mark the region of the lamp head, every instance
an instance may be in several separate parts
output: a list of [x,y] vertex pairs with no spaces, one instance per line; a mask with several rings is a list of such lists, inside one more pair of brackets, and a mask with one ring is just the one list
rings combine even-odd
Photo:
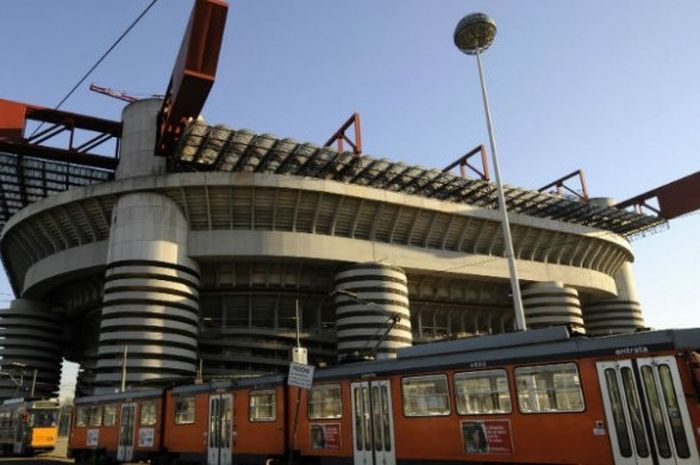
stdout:
[[495,21],[490,17],[483,13],[472,13],[464,17],[458,24],[454,33],[454,44],[465,54],[473,55],[486,49],[493,43],[497,30]]

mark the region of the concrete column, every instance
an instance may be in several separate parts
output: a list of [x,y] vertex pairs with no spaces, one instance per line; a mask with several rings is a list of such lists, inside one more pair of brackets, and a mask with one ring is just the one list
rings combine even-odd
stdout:
[[170,379],[193,377],[196,370],[199,309],[199,279],[198,264],[187,256],[188,223],[177,205],[167,197],[152,193],[134,193],[121,196],[114,207],[109,240],[105,286],[101,318],[96,381],[97,388],[114,388],[120,385],[124,348],[127,347],[127,384],[156,383]]
[[614,276],[618,293],[616,298],[594,301],[584,306],[583,313],[587,332],[592,336],[601,335],[627,333],[633,332],[645,326],[641,308],[634,279],[631,262],[625,262]]
[[566,287],[559,281],[535,283],[528,285],[523,289],[522,294],[527,327],[533,329],[554,326],[568,326],[579,332],[585,332],[578,292],[574,289]]
[[115,175],[116,179],[162,174],[166,172],[166,157],[155,156],[154,151],[156,142],[157,124],[157,116],[162,104],[162,99],[144,99],[130,104],[125,107],[122,114],[123,125],[120,152],[120,160]]
[[[396,356],[397,349],[412,345],[412,338],[406,274],[402,269],[378,263],[366,263],[353,266],[335,275],[335,288],[354,293],[357,299],[341,293],[335,294],[338,354],[339,360],[370,356],[381,358],[391,358]],[[392,323],[391,314],[401,317],[399,321],[390,329]]]
[[37,370],[35,389],[35,396],[54,397],[59,384],[62,354],[60,321],[54,316],[42,302],[24,299],[12,300],[11,307],[0,311],[0,336],[5,339],[0,342],[3,346],[0,352],[2,369],[6,374],[0,378],[0,399],[16,397],[28,397],[31,392],[34,370]]

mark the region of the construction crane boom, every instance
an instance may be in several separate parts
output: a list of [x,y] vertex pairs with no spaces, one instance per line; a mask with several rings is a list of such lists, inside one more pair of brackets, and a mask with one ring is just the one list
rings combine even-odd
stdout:
[[128,95],[125,91],[120,91],[105,87],[98,86],[94,83],[90,85],[89,90],[121,100],[128,102],[134,102],[140,99],[133,96]]

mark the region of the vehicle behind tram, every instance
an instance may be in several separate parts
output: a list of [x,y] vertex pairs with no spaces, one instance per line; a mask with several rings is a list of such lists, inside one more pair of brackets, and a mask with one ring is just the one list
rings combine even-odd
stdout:
[[196,463],[216,465],[279,463],[377,465],[458,463],[621,465],[636,464],[697,465],[700,433],[700,329],[653,331],[605,337],[571,335],[564,327],[436,343],[403,349],[395,359],[350,363],[316,371],[310,391],[287,385],[286,376],[274,376],[179,386],[163,390],[137,391],[78,399],[69,445],[71,453],[80,462],[102,457],[122,462],[145,460],[162,463]]
[[53,450],[56,444],[57,434],[58,402],[54,400],[27,400],[20,398],[6,400],[0,407],[0,447],[4,455],[24,456]]

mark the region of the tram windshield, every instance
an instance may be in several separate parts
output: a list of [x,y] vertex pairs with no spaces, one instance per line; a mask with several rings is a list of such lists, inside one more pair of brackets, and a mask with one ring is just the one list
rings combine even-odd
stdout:
[[57,414],[57,410],[31,410],[29,420],[30,426],[35,427],[56,427]]

